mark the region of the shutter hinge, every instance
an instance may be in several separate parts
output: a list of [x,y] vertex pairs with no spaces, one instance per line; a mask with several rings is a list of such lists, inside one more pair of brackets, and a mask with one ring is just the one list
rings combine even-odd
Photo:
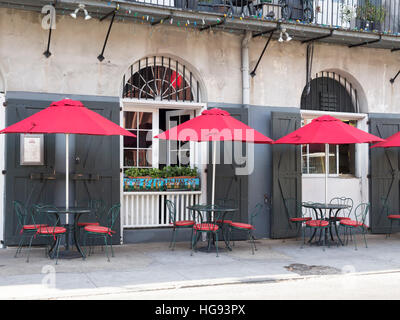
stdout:
[[371,174],[367,174],[367,179],[370,179],[371,178]]
[[6,170],[2,170],[2,173],[3,175],[6,174]]
[[3,107],[7,107],[7,101],[4,101],[3,103]]
[[123,171],[122,167],[121,169],[120,167],[120,173],[124,172]]

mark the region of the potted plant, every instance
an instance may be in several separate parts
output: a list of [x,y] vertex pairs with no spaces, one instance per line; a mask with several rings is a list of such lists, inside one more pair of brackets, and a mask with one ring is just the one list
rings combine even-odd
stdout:
[[356,12],[357,24],[359,28],[363,30],[370,31],[376,30],[381,31],[381,24],[384,20],[386,15],[386,10],[384,6],[380,5],[375,5],[370,2],[370,0],[365,0],[365,4],[357,6]]
[[352,19],[356,17],[356,6],[341,4],[340,10],[341,12],[341,17],[342,27],[349,28],[350,28],[350,24],[352,20]]

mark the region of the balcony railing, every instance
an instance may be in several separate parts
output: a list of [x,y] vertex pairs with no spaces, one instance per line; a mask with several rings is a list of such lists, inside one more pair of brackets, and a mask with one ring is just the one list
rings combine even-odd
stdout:
[[171,7],[189,11],[202,12],[207,13],[211,12],[223,14],[227,17],[236,18],[244,18],[248,17],[265,20],[276,21],[282,20],[288,22],[357,31],[371,32],[394,35],[398,35],[400,31],[400,0],[126,0],[126,2],[139,3],[144,3],[161,7]]

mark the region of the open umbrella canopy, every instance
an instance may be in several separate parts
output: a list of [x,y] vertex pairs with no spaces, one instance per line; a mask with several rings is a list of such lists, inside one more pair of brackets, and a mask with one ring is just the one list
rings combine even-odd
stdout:
[[393,135],[389,137],[383,141],[371,146],[371,148],[380,147],[386,148],[391,147],[400,147],[400,132],[398,132]]
[[190,141],[195,141],[199,142],[204,141],[234,141],[249,142],[261,144],[268,144],[274,141],[254,129],[234,118],[226,111],[216,108],[203,111],[200,115],[154,137],[156,138],[169,140]]
[[312,122],[275,141],[274,144],[343,144],[366,143],[383,141],[383,139],[351,126],[334,117],[327,115],[325,115],[312,120]]
[[66,133],[75,134],[98,135],[121,135],[135,137],[135,135],[116,124],[84,106],[80,101],[76,101],[69,99],[65,99],[60,101],[51,103],[49,107],[36,113],[29,117],[0,131],[0,133]]

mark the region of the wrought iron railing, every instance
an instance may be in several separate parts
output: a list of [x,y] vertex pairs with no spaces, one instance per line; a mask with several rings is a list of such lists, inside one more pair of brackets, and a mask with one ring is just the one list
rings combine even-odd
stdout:
[[362,31],[398,35],[400,31],[400,0],[126,0],[132,2],[144,3],[156,6],[181,8],[179,9],[201,12],[211,12],[224,14],[228,17],[250,18],[266,20],[277,20],[290,21],[295,23],[316,25],[326,27],[330,27],[356,31]]

